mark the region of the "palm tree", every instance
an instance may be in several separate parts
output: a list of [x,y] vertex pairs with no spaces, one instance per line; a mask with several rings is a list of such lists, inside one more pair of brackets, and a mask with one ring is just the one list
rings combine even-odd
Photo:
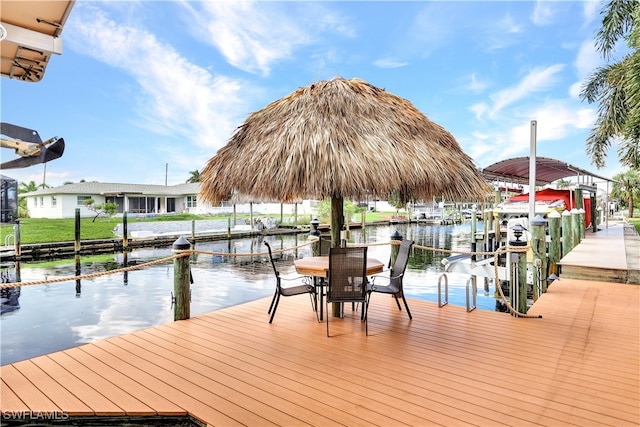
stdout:
[[557,181],[556,182],[556,187],[557,189],[561,189],[570,188],[572,185],[573,184],[571,180],[566,180],[562,178]]
[[596,124],[586,140],[586,150],[593,163],[599,168],[604,166],[608,150],[614,142],[618,144],[617,153],[622,164],[635,169],[640,169],[640,86],[640,3],[636,0],[609,0],[603,11],[602,27],[597,34],[596,41],[598,50],[606,60],[610,59],[618,41],[626,39],[629,52],[621,60],[597,69],[583,87],[580,97],[590,103],[598,102],[599,106]]
[[22,182],[20,182],[18,190],[18,193],[25,193],[35,191],[39,190],[38,189],[38,184],[36,184],[33,180],[28,183]]
[[195,171],[190,171],[190,176],[187,180],[186,183],[196,183],[200,182],[200,171],[198,170],[193,170]]
[[611,194],[613,198],[618,198],[627,202],[629,207],[629,217],[632,218],[634,213],[634,204],[635,200],[640,199],[640,172],[631,168],[630,170],[620,173],[614,176],[614,181]]

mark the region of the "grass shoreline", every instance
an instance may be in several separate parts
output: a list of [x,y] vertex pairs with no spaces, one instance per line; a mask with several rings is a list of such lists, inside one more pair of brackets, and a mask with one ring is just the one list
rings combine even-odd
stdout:
[[[38,218],[22,218],[20,222],[20,239],[22,244],[31,244],[61,242],[75,242],[75,218],[54,219]],[[122,217],[97,217],[94,222],[93,217],[82,217],[80,221],[80,240],[88,240],[107,239],[116,238],[114,231],[117,225],[122,224]],[[132,214],[127,217],[127,224],[172,221],[228,220],[233,217],[229,215],[220,215],[168,214],[142,219],[135,218]],[[0,228],[0,236],[3,246],[9,239],[9,244],[13,244],[14,224],[2,224]],[[367,212],[365,222],[372,222],[388,219],[396,213],[382,212]],[[294,225],[294,215],[282,215],[283,224]],[[298,215],[297,225],[309,225],[310,217]],[[280,221],[280,215],[266,215],[254,214],[254,218],[275,217]],[[235,219],[250,219],[250,214],[238,214]]]

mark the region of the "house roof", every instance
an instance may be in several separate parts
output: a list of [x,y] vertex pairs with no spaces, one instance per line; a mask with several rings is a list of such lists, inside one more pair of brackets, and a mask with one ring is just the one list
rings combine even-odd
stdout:
[[[536,157],[536,185],[545,185],[560,179],[572,176],[584,175],[608,181],[613,181],[612,179],[606,178],[559,160],[545,157]],[[497,162],[481,170],[483,176],[488,180],[504,180],[524,184],[529,184],[529,156],[508,159]]]
[[5,77],[31,82],[37,82],[43,79],[49,61],[54,54],[62,55],[62,42],[60,38],[63,28],[75,2],[71,1],[31,0],[33,1],[3,1],[1,6],[2,12],[0,27],[1,75]]
[[173,185],[159,185],[137,184],[93,182],[72,183],[21,194],[21,196],[30,196],[53,195],[65,194],[74,195],[97,195],[112,196],[125,194],[129,195],[152,196],[169,196],[199,194],[200,183],[193,183]]

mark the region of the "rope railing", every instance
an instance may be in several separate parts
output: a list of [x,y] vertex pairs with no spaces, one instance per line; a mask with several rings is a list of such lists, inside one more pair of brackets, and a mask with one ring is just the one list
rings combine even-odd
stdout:
[[[24,287],[34,285],[49,284],[88,279],[142,269],[172,261],[181,257],[190,256],[195,253],[216,256],[226,256],[230,257],[239,256],[267,256],[269,252],[247,253],[230,253],[187,249],[178,252],[171,256],[149,262],[102,272],[97,272],[80,275],[33,281],[5,283],[0,284],[0,289],[19,287]],[[296,250],[314,243],[316,240],[312,237],[306,243],[292,247],[273,251],[273,253],[279,253]]]
[[169,257],[156,260],[145,263],[103,272],[98,272],[81,275],[34,281],[24,282],[4,283],[0,285],[0,289],[15,287],[22,287],[34,285],[58,283],[61,282],[79,280],[92,278],[130,271],[137,270],[171,261],[175,259],[190,255],[189,250],[184,252],[175,254]]
[[[188,249],[177,251],[174,255],[164,258],[136,265],[103,272],[97,272],[88,274],[25,282],[17,282],[0,284],[0,289],[46,284],[58,283],[68,281],[74,281],[93,278],[137,270],[165,263],[176,259],[194,254],[200,254],[216,256],[234,257],[247,256],[268,256],[268,252],[239,253],[235,253]],[[515,252],[526,252],[530,249],[529,245],[521,247],[503,246],[492,252],[451,250],[430,247],[414,244],[414,248],[449,254],[455,253],[460,254],[489,256],[490,255],[494,257],[494,270],[496,287],[499,291],[502,300],[511,314],[517,317],[530,318],[538,318],[543,317],[529,315],[520,312],[513,307],[505,296],[500,285],[498,267],[498,259],[499,255],[508,251]],[[282,253],[297,250],[317,242],[317,237],[311,236],[308,241],[302,244],[287,248],[273,250],[274,254]],[[371,243],[365,244],[351,244],[348,246],[374,246],[399,245],[400,241],[394,240],[389,241]]]

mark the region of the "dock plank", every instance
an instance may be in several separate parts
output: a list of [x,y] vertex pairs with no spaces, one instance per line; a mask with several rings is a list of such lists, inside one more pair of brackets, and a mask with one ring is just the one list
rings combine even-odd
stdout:
[[126,389],[128,393],[145,405],[150,408],[163,408],[157,415],[168,416],[183,416],[187,415],[185,410],[168,399],[158,394],[150,387],[132,379],[131,372],[123,373],[115,367],[123,367],[122,361],[114,357],[97,346],[81,346],[80,349],[90,355],[92,358],[94,368],[98,369],[101,373],[117,383],[119,387]]
[[74,394],[64,387],[63,387],[52,377],[48,371],[42,369],[37,363],[38,359],[50,360],[46,356],[43,356],[13,365],[19,371],[45,395],[51,398],[57,408],[65,408],[65,412],[71,416],[85,416],[94,415],[94,412]]
[[2,403],[2,409],[3,413],[22,413],[29,410],[28,406],[21,400],[5,382],[3,379],[0,379],[0,399]]
[[[221,425],[230,426],[241,425],[240,422],[219,411],[208,403],[203,402],[196,393],[196,397],[190,395],[188,390],[184,392],[172,384],[170,377],[166,378],[163,369],[150,367],[145,360],[137,357],[133,357],[129,351],[116,345],[110,340],[95,342],[96,346],[122,361],[117,365],[121,372],[126,373],[133,379],[148,386],[161,395],[167,397],[173,403],[184,409],[189,414],[203,422],[215,425]],[[158,413],[164,412],[166,408],[158,408]],[[151,368],[148,372],[141,368]]]
[[151,349],[138,345],[130,340],[130,334],[108,340],[112,343],[126,351],[137,356],[133,361],[139,368],[152,375],[163,379],[171,384],[174,388],[203,402],[228,416],[231,420],[247,420],[235,422],[242,423],[246,422],[250,425],[275,425],[254,412],[254,408],[250,405],[244,406],[245,401],[235,402],[228,400],[224,394],[220,395],[207,389],[198,381],[193,382],[189,378],[185,378],[181,370],[166,359],[154,353]]
[[[33,412],[50,411],[61,411],[61,408],[57,406],[54,402],[26,377],[20,371],[15,365],[31,363],[28,360],[14,365],[5,365],[0,368],[0,377],[4,383],[16,393],[21,401],[24,402],[29,410]],[[4,412],[4,398],[1,406]]]
[[76,362],[63,353],[60,352],[35,358],[30,360],[50,375],[60,386],[76,395],[91,408],[92,413],[88,415],[105,416],[113,416],[124,415],[124,411],[92,386],[85,381],[91,381],[91,377],[83,376],[85,382],[73,373],[82,374],[83,372],[76,369]]

